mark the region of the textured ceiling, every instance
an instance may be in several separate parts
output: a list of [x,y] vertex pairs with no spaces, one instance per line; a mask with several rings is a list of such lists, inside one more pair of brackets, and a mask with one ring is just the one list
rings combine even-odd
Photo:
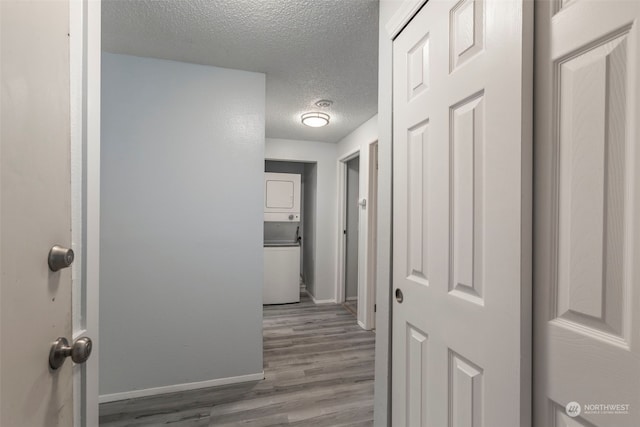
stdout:
[[[378,1],[369,0],[102,0],[103,49],[110,52],[143,56],[266,73],[267,88],[266,107],[266,136],[270,138],[300,139],[337,142],[377,112],[377,101]],[[331,123],[323,128],[308,128],[300,123],[300,114],[310,111],[324,111],[331,115]],[[331,108],[319,109],[313,104],[322,98],[335,101]]]

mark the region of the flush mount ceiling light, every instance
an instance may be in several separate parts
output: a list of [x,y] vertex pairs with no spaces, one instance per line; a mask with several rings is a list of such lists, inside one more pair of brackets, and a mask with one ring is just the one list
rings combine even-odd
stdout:
[[301,120],[304,125],[312,127],[322,127],[328,125],[329,123],[330,116],[327,114],[319,112],[309,112],[311,113],[306,113],[301,116]]

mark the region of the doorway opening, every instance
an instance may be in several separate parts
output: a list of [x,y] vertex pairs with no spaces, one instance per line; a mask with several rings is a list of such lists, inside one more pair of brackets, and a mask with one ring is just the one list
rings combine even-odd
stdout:
[[346,170],[345,203],[345,225],[343,232],[345,241],[344,272],[344,306],[357,317],[358,303],[359,265],[359,241],[360,233],[359,229],[360,219],[360,196],[359,191],[360,159],[359,155],[345,162]]
[[[264,232],[265,252],[268,242],[295,242],[299,247],[300,254],[299,259],[299,291],[303,294],[309,292],[314,295],[315,258],[316,211],[317,179],[317,164],[313,162],[281,161],[276,160],[265,160],[265,173],[272,173],[298,175],[300,179],[300,210],[299,221],[264,221]],[[268,270],[266,263],[264,271]]]
[[376,141],[369,145],[369,161],[368,216],[368,224],[367,231],[368,235],[367,242],[367,261],[366,265],[367,271],[366,290],[367,288],[367,299],[366,304],[369,309],[364,323],[371,329],[375,329],[376,297],[377,259],[377,247],[378,235],[377,231],[378,213],[378,142]]
[[376,258],[377,248],[378,153],[378,142],[375,140],[358,146],[358,148],[346,153],[338,159],[338,182],[339,194],[338,198],[339,234],[337,266],[337,302],[342,304],[355,315],[359,326],[367,330],[375,330],[375,309]]

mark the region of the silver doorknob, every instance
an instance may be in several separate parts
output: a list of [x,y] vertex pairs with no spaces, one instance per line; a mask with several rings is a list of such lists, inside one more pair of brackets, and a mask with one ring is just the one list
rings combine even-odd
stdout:
[[49,253],[48,260],[49,268],[55,272],[68,267],[73,263],[74,259],[74,252],[72,249],[66,248],[58,245],[54,245],[51,249]]
[[72,361],[78,364],[85,363],[91,354],[92,350],[92,340],[87,337],[83,337],[76,340],[72,346],[69,346],[69,342],[65,337],[60,337],[52,344],[49,357],[49,364],[51,369],[55,370],[61,367],[64,363],[67,357],[71,357]]

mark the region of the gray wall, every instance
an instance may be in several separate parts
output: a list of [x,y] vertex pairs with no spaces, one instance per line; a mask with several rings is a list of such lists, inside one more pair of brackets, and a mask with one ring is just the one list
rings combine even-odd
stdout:
[[254,374],[262,371],[263,191],[265,76],[261,74],[168,61],[104,53],[102,65],[101,263],[100,304],[100,395],[178,384]]
[[305,227],[303,239],[303,277],[306,289],[313,295],[316,295],[315,283],[316,249],[317,215],[317,163],[305,163],[304,170],[303,180],[305,184],[304,207],[305,221]]
[[304,174],[305,163],[301,162],[275,161],[269,160],[265,160],[265,172],[284,173],[300,174],[300,175]]

